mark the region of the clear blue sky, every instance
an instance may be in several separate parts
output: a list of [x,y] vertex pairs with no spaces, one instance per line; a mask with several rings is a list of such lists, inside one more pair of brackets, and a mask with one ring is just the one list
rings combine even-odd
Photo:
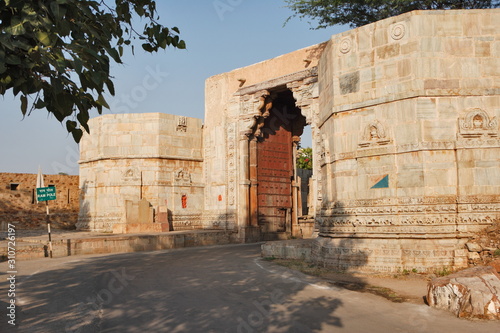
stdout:
[[[283,23],[291,13],[282,0],[158,0],[157,5],[161,23],[167,27],[178,26],[187,45],[187,50],[171,49],[154,54],[147,54],[137,47],[134,55],[127,51],[124,65],[114,65],[112,70],[116,91],[115,97],[107,97],[112,110],[105,110],[104,113],[129,113],[160,112],[199,118],[204,117],[204,80],[211,76],[249,65],[328,40],[331,35],[347,30],[342,26],[329,29],[311,30],[307,22],[294,18],[283,28]],[[67,173],[78,174],[79,147],[67,133],[64,126],[43,110],[37,110],[30,116],[22,119],[18,101],[11,96],[0,97],[0,172],[36,173],[39,164],[45,174]]]

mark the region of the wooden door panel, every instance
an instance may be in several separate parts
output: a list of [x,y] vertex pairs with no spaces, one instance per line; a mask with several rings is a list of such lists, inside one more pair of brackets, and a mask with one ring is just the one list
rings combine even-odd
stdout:
[[292,155],[292,137],[290,131],[280,126],[274,135],[270,135],[263,141],[258,143],[257,156],[257,172],[258,188],[257,192],[258,210],[258,220],[264,232],[286,232],[286,211],[290,212],[292,205],[291,194],[292,196],[291,178],[293,174]]

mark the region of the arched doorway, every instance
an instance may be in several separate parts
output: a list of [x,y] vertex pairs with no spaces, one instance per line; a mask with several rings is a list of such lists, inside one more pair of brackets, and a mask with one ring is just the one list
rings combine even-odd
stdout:
[[303,131],[306,121],[299,108],[295,106],[295,100],[290,90],[285,89],[280,91],[272,92],[266,100],[263,115],[258,126],[259,130],[255,146],[256,154],[256,165],[253,173],[256,177],[257,184],[256,189],[257,204],[254,210],[254,214],[261,231],[262,240],[285,239],[291,235],[292,222],[297,219],[297,193],[294,182],[296,172],[295,167],[295,150]]

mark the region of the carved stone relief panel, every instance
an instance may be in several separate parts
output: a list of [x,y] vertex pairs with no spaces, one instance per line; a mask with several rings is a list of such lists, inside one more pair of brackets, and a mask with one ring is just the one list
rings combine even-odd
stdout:
[[500,145],[499,132],[499,126],[496,117],[492,117],[485,111],[479,108],[473,108],[466,111],[464,115],[458,119],[458,123],[459,131],[457,135],[457,147],[479,147],[496,146]]
[[478,137],[483,136],[498,137],[498,123],[496,117],[491,118],[485,111],[479,108],[475,108],[467,111],[464,117],[459,118],[459,135],[463,137]]
[[387,132],[384,126],[377,120],[371,122],[365,126],[363,131],[361,134],[361,139],[358,145],[359,148],[363,148],[381,146],[388,145],[391,141],[387,137]]
[[296,106],[301,109],[302,115],[306,118],[306,122],[312,126],[317,125],[319,117],[319,111],[318,102],[319,92],[318,88],[317,77],[314,77],[287,84],[287,88],[288,88],[292,91],[294,99],[296,100]]
[[133,167],[128,167],[123,173],[123,181],[126,182],[136,181],[140,180],[141,175],[137,168]]
[[187,130],[187,117],[183,116],[181,116],[178,118],[178,122],[176,130],[182,132],[186,132]]
[[341,39],[338,44],[338,49],[339,55],[342,55],[347,54],[352,51],[354,46],[353,38],[352,36],[348,36]]
[[390,40],[396,41],[400,41],[406,39],[408,36],[408,27],[406,23],[407,22],[398,22],[389,26],[388,32],[390,37]]
[[[242,95],[240,101],[240,108],[241,112],[239,118],[239,122],[240,134],[243,135],[249,136],[253,134],[256,128],[256,126],[259,120],[265,113],[264,107],[266,106],[266,100],[270,93],[266,90],[262,90],[250,95]],[[271,107],[269,105],[269,110]]]
[[173,180],[175,185],[186,186],[190,186],[192,182],[191,177],[191,175],[189,171],[183,168],[182,168],[175,171]]

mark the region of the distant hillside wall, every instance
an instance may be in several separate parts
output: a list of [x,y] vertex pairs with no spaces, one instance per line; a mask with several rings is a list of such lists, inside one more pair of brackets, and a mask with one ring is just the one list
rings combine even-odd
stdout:
[[[46,210],[45,203],[36,203],[36,174],[10,173],[0,173],[0,225],[3,226],[7,223],[16,223],[19,229],[35,229],[45,226],[46,216]],[[79,176],[71,175],[44,175],[44,182],[45,186],[55,185],[56,189],[56,200],[49,201],[49,205],[53,227],[57,228],[72,229],[77,222],[79,206]]]

